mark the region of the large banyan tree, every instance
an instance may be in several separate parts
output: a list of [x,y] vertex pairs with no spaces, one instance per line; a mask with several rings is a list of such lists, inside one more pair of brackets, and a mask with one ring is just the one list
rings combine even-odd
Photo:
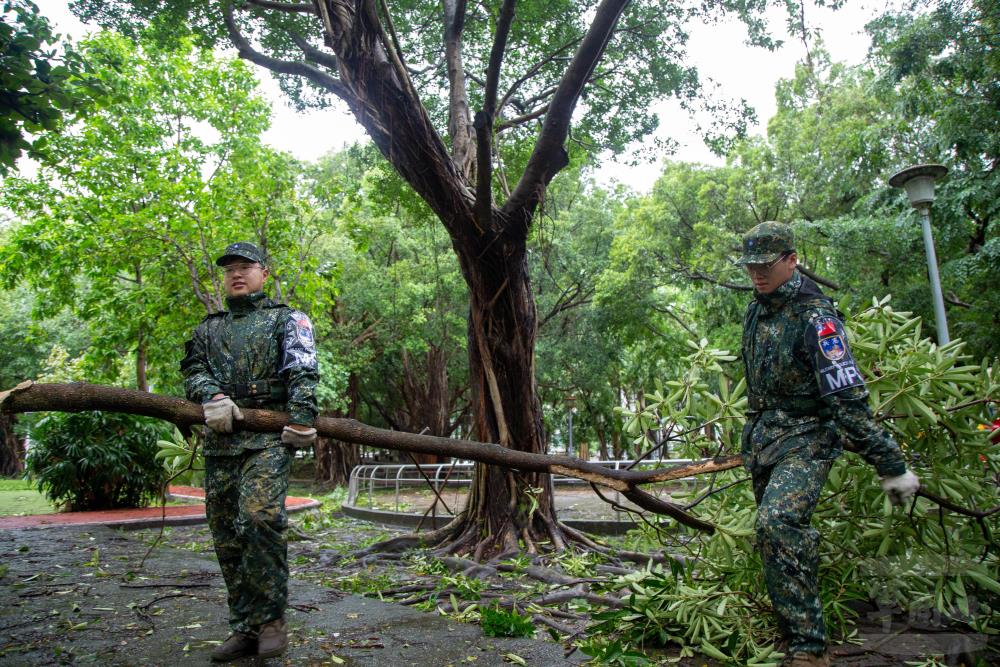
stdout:
[[[303,105],[342,100],[394,168],[435,213],[448,232],[469,290],[468,346],[476,439],[523,452],[542,453],[545,447],[541,408],[535,385],[536,308],[528,273],[526,245],[532,221],[543,205],[547,186],[578,149],[584,155],[623,150],[655,129],[654,101],[674,95],[685,105],[700,103],[698,73],[683,64],[686,23],[733,11],[745,19],[756,39],[767,41],[752,18],[745,0],[674,1],[642,0],[489,0],[472,3],[461,0],[313,0],[78,0],[71,5],[81,18],[130,34],[148,25],[165,40],[175,38],[178,30],[193,30],[211,45],[234,46],[240,56],[277,74],[285,91]],[[424,537],[455,551],[486,557],[522,548],[533,552],[542,541],[559,548],[576,535],[555,521],[549,475],[480,464],[465,510],[447,528]]]

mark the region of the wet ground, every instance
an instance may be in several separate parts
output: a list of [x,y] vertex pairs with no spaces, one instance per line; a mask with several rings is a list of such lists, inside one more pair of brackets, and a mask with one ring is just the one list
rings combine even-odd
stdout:
[[[211,551],[200,552],[160,545],[140,569],[139,564],[155,531],[126,533],[103,527],[69,527],[0,531],[0,665],[210,665],[209,652],[226,635],[224,586]],[[292,641],[286,656],[267,660],[247,659],[233,664],[457,667],[461,665],[496,666],[513,664],[544,665],[572,665],[582,660],[565,658],[562,646],[541,640],[488,638],[475,625],[457,623],[439,615],[348,594],[298,578],[293,569],[288,617]],[[180,527],[172,529],[168,541],[195,549],[206,546],[204,529]]]
[[[163,541],[140,566],[158,530],[124,531],[98,526],[69,526],[38,529],[0,530],[0,665],[208,665],[210,651],[227,635],[224,586],[205,526],[167,527]],[[291,647],[285,656],[265,661],[249,659],[233,664],[446,667],[522,664],[543,667],[579,664],[586,660],[578,651],[567,655],[563,645],[541,639],[500,639],[485,637],[478,625],[458,623],[437,613],[350,594],[344,590],[389,592],[408,582],[409,571],[384,565],[344,570],[322,565],[321,553],[349,553],[400,531],[340,516],[311,513],[294,519],[303,530],[292,530],[289,543]],[[861,610],[857,644],[845,644],[832,649],[836,667],[859,667],[949,664],[996,665],[997,648],[987,651],[985,636],[943,628],[932,618],[903,617],[875,609]],[[681,662],[686,667],[717,664],[700,658]],[[942,662],[931,662],[928,656],[942,656]]]

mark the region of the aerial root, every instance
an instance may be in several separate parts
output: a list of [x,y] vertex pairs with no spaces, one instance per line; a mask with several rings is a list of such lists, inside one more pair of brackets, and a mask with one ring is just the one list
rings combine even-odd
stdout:
[[[560,641],[568,644],[579,639],[590,621],[590,613],[573,605],[579,604],[597,609],[621,609],[627,604],[620,591],[595,588],[635,571],[629,564],[666,561],[663,555],[616,551],[581,532],[558,522],[536,522],[536,531],[531,533],[508,523],[484,539],[473,523],[452,521],[449,525],[429,533],[404,535],[372,545],[360,552],[350,567],[368,568],[372,565],[392,564],[398,569],[405,550],[422,546],[425,554],[461,577],[445,577],[429,573],[411,577],[396,589],[382,590],[380,594],[405,606],[436,607],[448,615],[476,614],[485,607],[504,609],[530,616],[535,626],[559,633]],[[591,566],[583,577],[561,571],[559,556],[568,551],[579,553],[595,552],[601,554],[601,563]],[[511,583],[510,575],[523,582],[539,582],[535,587]],[[483,584],[473,586],[469,580]],[[488,561],[482,557],[492,553]]]

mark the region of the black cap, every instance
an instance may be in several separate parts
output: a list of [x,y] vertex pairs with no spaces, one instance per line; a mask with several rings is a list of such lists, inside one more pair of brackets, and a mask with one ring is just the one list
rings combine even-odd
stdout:
[[215,262],[217,265],[222,266],[234,259],[243,259],[265,265],[264,255],[258,247],[251,243],[247,242],[237,242],[226,247],[223,253]]

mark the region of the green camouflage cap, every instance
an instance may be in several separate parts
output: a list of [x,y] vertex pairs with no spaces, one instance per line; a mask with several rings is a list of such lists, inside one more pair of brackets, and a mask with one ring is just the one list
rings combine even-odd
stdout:
[[736,261],[736,265],[757,264],[770,264],[783,255],[794,252],[794,235],[792,229],[787,225],[777,222],[769,221],[758,224],[743,236],[743,255]]
[[265,265],[264,255],[258,247],[248,242],[236,242],[226,247],[223,253],[215,262],[218,266],[223,266],[231,261],[235,259],[243,259]]

